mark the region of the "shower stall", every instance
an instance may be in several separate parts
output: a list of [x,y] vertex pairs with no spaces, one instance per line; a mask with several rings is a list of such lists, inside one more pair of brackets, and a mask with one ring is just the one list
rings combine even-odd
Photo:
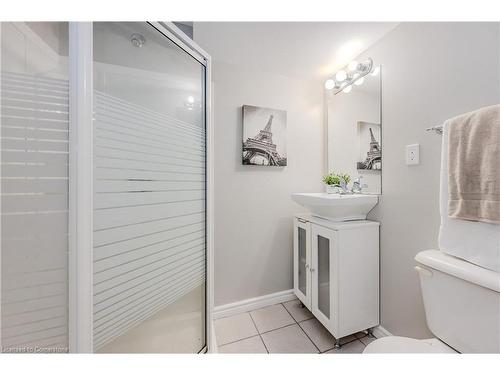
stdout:
[[212,199],[210,100],[210,57],[170,22],[99,22],[95,23],[35,22],[1,22],[0,134],[1,138],[0,172],[1,176],[0,321],[0,348],[4,352],[199,353],[209,349],[211,337],[211,303]]

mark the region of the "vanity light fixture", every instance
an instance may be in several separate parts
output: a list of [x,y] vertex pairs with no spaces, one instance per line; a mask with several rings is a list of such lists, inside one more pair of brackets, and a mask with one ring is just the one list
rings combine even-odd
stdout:
[[363,83],[365,79],[364,77],[361,77],[359,78],[354,81],[354,85],[360,86],[359,85],[363,84]]
[[331,90],[335,88],[336,84],[335,80],[333,79],[329,79],[325,81],[325,87],[327,90]]
[[359,63],[357,61],[353,61],[349,63],[347,67],[349,71],[353,72],[357,70],[358,68]]
[[348,77],[347,72],[346,74],[345,70],[341,70],[337,72],[335,76],[335,80],[340,83],[341,82],[345,81]]
[[347,93],[349,93],[352,89],[352,85],[350,85],[346,87],[342,90],[342,92]]
[[340,70],[332,77],[325,81],[325,89],[333,92],[334,95],[341,91],[348,94],[352,89],[352,84],[361,85],[364,81],[364,76],[370,73],[376,76],[379,72],[379,66],[372,70],[373,66],[373,60],[369,58],[364,62],[352,61],[345,67]]

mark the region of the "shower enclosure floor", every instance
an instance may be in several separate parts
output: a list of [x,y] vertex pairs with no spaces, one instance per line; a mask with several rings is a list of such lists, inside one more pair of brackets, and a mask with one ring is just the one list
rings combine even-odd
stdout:
[[203,341],[204,333],[204,305],[204,296],[205,288],[202,284],[184,296],[171,305],[155,314],[150,318],[104,346],[97,351],[99,353],[196,353],[200,351],[204,345]]

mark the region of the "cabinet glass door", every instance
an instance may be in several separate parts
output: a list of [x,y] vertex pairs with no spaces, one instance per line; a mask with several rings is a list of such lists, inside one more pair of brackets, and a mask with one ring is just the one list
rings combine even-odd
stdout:
[[334,230],[315,225],[313,224],[311,230],[312,241],[311,258],[311,266],[312,300],[312,312],[322,324],[329,328],[332,326],[332,321],[334,313],[332,304],[335,289],[333,284],[334,280],[334,276],[333,267],[335,260],[334,244],[335,232]]
[[330,290],[331,286],[330,277],[330,240],[318,234],[317,239],[317,253],[318,263],[317,268],[318,290],[318,308],[325,316],[330,317]]
[[310,303],[311,301],[309,288],[310,284],[310,275],[309,271],[310,259],[310,224],[295,217],[294,234],[294,285],[295,293],[304,305],[310,308]]

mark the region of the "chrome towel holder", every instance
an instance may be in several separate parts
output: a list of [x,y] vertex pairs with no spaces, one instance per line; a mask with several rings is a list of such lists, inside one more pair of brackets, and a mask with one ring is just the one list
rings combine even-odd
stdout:
[[443,125],[436,125],[438,126],[433,126],[426,129],[426,131],[432,131],[439,135],[442,135],[443,133]]

